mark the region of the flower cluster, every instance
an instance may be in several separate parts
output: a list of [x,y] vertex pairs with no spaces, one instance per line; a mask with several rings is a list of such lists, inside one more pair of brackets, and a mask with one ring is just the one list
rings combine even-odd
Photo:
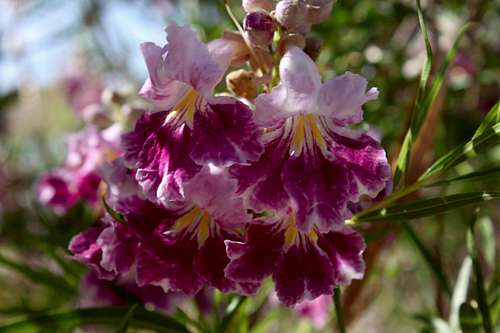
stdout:
[[[101,175],[107,185],[106,201],[121,217],[105,216],[100,224],[76,236],[69,247],[76,259],[92,267],[100,279],[111,280],[132,272],[138,287],[159,286],[165,291],[194,295],[205,287],[213,287],[225,292],[253,294],[265,278],[272,277],[279,300],[289,306],[324,295],[331,295],[335,287],[363,277],[364,267],[362,256],[365,246],[362,236],[344,224],[361,202],[366,202],[383,192],[390,182],[390,171],[384,150],[378,142],[362,130],[351,127],[363,120],[362,104],[377,98],[378,92],[375,88],[368,89],[365,78],[349,72],[324,82],[304,42],[310,25],[325,20],[332,7],[332,1],[281,0],[277,3],[261,1],[243,1],[246,12],[243,34],[227,33],[219,39],[204,45],[190,28],[172,25],[167,28],[167,44],[162,46],[144,42],[142,50],[150,75],[139,94],[152,103],[151,110],[142,114],[132,131],[122,137],[123,156],[104,166]],[[214,94],[215,87],[225,79],[232,94]],[[227,69],[249,63],[250,71],[241,68],[226,75]]]

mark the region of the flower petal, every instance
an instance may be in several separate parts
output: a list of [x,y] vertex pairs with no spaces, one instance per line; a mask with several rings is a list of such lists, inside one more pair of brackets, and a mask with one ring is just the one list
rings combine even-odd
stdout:
[[280,261],[283,253],[284,239],[284,229],[275,224],[268,224],[255,222],[248,227],[245,242],[231,241],[226,239],[226,252],[230,259],[230,263],[225,269],[225,273],[227,277],[235,281],[260,283],[263,279],[272,274],[276,266]]
[[103,230],[96,242],[102,248],[102,258],[100,264],[105,270],[119,274],[125,273],[129,271],[135,260],[138,243],[138,240],[121,225],[114,225],[116,226],[111,226]]
[[169,78],[168,70],[163,58],[165,50],[151,42],[141,44],[141,49],[149,72],[149,76],[139,93],[142,97],[154,102],[156,109],[163,110],[169,110],[176,104],[189,89],[189,85],[180,81],[176,81]]
[[228,166],[235,163],[244,163],[249,161],[258,159],[263,149],[259,140],[260,134],[252,119],[252,111],[244,104],[232,98],[224,97],[216,97],[211,99],[205,110],[197,110],[194,117],[193,136],[193,149],[191,155],[194,160],[200,164],[205,164],[212,163],[217,166]]
[[375,100],[378,98],[378,91],[375,87],[367,91],[367,80],[359,75],[348,72],[344,74],[334,78],[324,83],[319,92],[318,99],[319,114],[332,118],[339,124],[343,125],[347,125],[360,123],[363,119],[363,114],[362,105],[368,101]]
[[350,229],[346,228],[336,232],[330,232],[326,234],[320,234],[318,240],[318,245],[329,257],[333,265],[335,273],[335,279],[337,284],[349,284],[352,279],[361,279],[363,276],[365,267],[362,254],[366,247],[363,239],[360,234]]
[[188,27],[182,27],[172,24],[166,29],[167,35],[167,42],[164,66],[169,79],[183,82],[194,88],[199,93],[203,96],[208,97],[211,95],[214,87],[221,79],[226,69],[220,67],[218,63],[214,60],[209,52],[208,47],[199,40],[195,32]]

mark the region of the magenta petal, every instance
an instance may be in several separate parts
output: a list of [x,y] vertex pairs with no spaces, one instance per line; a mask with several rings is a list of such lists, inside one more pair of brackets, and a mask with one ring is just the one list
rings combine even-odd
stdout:
[[280,261],[283,253],[284,239],[284,229],[275,224],[268,225],[255,223],[248,226],[245,243],[227,240],[226,243],[226,249],[230,262],[225,271],[227,277],[236,281],[260,283],[263,279],[272,274],[276,266]]
[[350,212],[347,208],[348,196],[351,184],[349,180],[347,171],[343,166],[336,162],[329,161],[319,151],[314,154],[304,153],[298,156],[292,156],[287,162],[283,170],[283,180],[285,188],[289,194],[297,214],[297,225],[300,230],[308,232],[313,225],[324,231],[335,228],[343,223],[344,219],[350,216]]
[[278,297],[282,303],[288,306],[292,306],[306,298],[311,299],[315,298],[323,294],[331,295],[335,284],[335,277],[333,268],[329,258],[315,244],[310,241],[306,240],[304,244],[293,244],[284,255],[282,260],[273,275],[273,279],[275,283]]
[[354,139],[334,134],[332,143],[329,149],[348,174],[348,178],[351,183],[349,190],[350,200],[354,202],[358,202],[361,196],[365,195],[369,197],[374,198],[385,189],[391,178],[390,166],[387,160],[386,153],[379,143],[367,135],[363,135],[358,138]]
[[137,261],[137,281],[140,286],[151,284],[160,286],[165,290],[179,291],[189,295],[193,295],[197,293],[205,283],[206,279],[196,271],[194,264],[198,257],[198,243],[195,237],[190,237],[192,235],[180,234],[177,239],[171,240],[152,240],[146,243],[142,243],[139,247]]
[[331,232],[319,235],[318,245],[329,257],[334,267],[336,283],[339,284],[349,284],[352,279],[361,279],[363,276],[365,267],[362,254],[366,246],[362,237],[359,233],[347,228],[346,228],[338,232]]
[[171,207],[176,205],[183,200],[183,182],[190,178],[199,171],[200,167],[194,163],[189,155],[192,146],[191,139],[191,131],[185,124],[175,127],[168,123],[166,124],[150,135],[146,141],[138,157],[136,179],[141,186],[147,198],[152,201],[158,201],[167,207]]
[[104,229],[97,240],[97,245],[98,243],[102,250],[102,258],[100,263],[102,267],[109,271],[121,274],[129,271],[131,266],[135,262],[136,252],[138,244],[138,240],[122,225],[115,225]]
[[258,159],[263,149],[259,140],[260,134],[252,119],[252,110],[244,104],[234,99],[226,97],[216,97],[211,99],[205,110],[199,110],[195,113],[193,131],[193,149],[191,155],[194,160],[200,164],[212,163],[217,166],[228,166],[235,163],[243,163]]
[[238,192],[242,192],[247,191],[248,201],[249,206],[256,211],[270,210],[286,210],[289,202],[289,197],[284,188],[281,176],[283,166],[288,157],[288,146],[286,142],[279,137],[266,144],[264,152],[259,160],[248,165],[235,165],[230,168],[230,173],[238,179]]
[[36,188],[39,201],[44,205],[53,209],[58,214],[62,214],[76,203],[77,199],[76,195],[72,194],[70,191],[68,182],[62,170],[56,170],[44,174],[39,181]]
[[112,279],[116,277],[116,274],[105,269],[101,266],[102,252],[100,245],[98,245],[97,240],[99,236],[105,228],[103,225],[98,227],[94,227],[82,232],[74,237],[69,244],[69,250],[73,255],[74,259],[94,269],[101,279]]

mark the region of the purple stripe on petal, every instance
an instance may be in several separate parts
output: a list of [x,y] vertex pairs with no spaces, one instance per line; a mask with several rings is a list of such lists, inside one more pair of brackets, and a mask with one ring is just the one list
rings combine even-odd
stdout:
[[243,163],[258,159],[263,149],[259,141],[260,133],[257,128],[252,119],[252,112],[249,107],[235,99],[224,97],[215,97],[205,106],[206,110],[197,110],[194,117],[193,136],[193,149],[191,155],[194,160],[200,164],[212,163],[217,166],[227,166],[237,163]]
[[225,271],[227,277],[236,281],[260,283],[263,279],[272,274],[276,266],[280,261],[282,256],[284,243],[284,229],[274,224],[260,224],[256,223],[250,225],[247,230],[246,239],[244,243],[241,242],[226,240],[226,249],[230,262]]

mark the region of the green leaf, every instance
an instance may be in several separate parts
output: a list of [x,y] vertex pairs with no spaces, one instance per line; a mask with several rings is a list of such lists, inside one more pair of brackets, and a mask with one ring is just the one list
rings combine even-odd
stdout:
[[134,313],[138,306],[138,304],[133,304],[128,311],[116,331],[116,333],[127,333],[131,321],[134,315]]
[[476,289],[477,296],[478,300],[479,311],[481,314],[484,331],[486,333],[493,333],[493,328],[491,319],[491,315],[487,298],[486,293],[486,288],[481,265],[480,261],[479,261],[475,238],[475,233],[474,229],[475,225],[473,222],[467,234],[467,246],[469,254],[472,259],[473,266],[475,275]]
[[226,308],[224,315],[219,325],[218,326],[217,332],[220,333],[225,333],[228,328],[236,314],[241,307],[247,299],[247,297],[243,296],[236,296],[231,299],[231,300]]
[[464,303],[460,306],[459,313],[460,318],[459,320],[461,329],[463,333],[482,333],[482,321],[481,316],[477,307],[477,302],[473,301],[469,303]]
[[463,181],[471,181],[488,180],[492,178],[498,179],[500,176],[500,166],[492,168],[473,172],[467,174],[439,181],[427,185],[424,187],[429,187],[446,186],[452,183]]
[[500,123],[500,102],[497,102],[488,113],[481,123],[477,130],[476,131],[473,137],[473,139],[480,136],[481,135],[487,130],[492,127],[496,124]]
[[[75,327],[85,325],[104,325],[113,326],[128,314],[130,308],[124,307],[103,307],[99,308],[90,308],[43,313],[30,315],[7,323],[0,324],[0,333],[32,333],[39,332],[41,328],[66,327]],[[129,327],[137,329],[142,329],[154,331],[160,333],[190,333],[181,323],[171,318],[156,312],[152,312],[147,310],[142,307],[138,307],[134,312],[134,316],[130,321]]]
[[117,222],[123,224],[127,224],[126,217],[113,209],[109,206],[104,198],[102,199],[103,203],[103,204],[108,214]]
[[406,204],[395,204],[387,208],[378,209],[353,219],[352,222],[378,222],[392,220],[406,220],[434,215],[452,210],[461,207],[485,201],[500,199],[500,192],[470,192],[429,199],[425,199]]
[[13,270],[27,278],[33,282],[33,283],[45,285],[49,287],[54,288],[66,294],[71,295],[75,294],[75,290],[65,279],[54,274],[47,270],[35,269],[32,268],[13,261],[4,257],[0,255],[0,264],[5,266]]
[[419,180],[424,180],[434,175],[439,172],[445,171],[458,164],[470,158],[477,156],[477,154],[487,149],[500,143],[500,123],[496,123],[492,126],[483,128],[476,137],[476,135],[464,145],[453,150],[438,160],[430,167],[426,171],[420,178]]
[[479,241],[481,252],[485,259],[487,264],[493,269],[495,268],[495,255],[496,249],[495,232],[494,227],[492,221],[489,217],[484,216],[479,219],[476,223],[477,227],[477,236]]
[[460,306],[466,301],[472,269],[472,260],[468,255],[462,263],[454,289],[451,301],[450,309],[449,324],[452,332],[456,332],[458,330],[460,323]]
[[341,291],[339,287],[336,287],[334,291],[334,295],[333,297],[334,301],[334,305],[337,321],[338,328],[340,333],[345,333],[347,332],[345,326],[343,318],[342,308],[341,295]]
[[435,259],[431,252],[425,245],[415,232],[409,223],[404,222],[403,225],[406,232],[417,248],[427,264],[436,277],[441,286],[448,296],[451,296],[451,288],[446,275],[439,264]]

